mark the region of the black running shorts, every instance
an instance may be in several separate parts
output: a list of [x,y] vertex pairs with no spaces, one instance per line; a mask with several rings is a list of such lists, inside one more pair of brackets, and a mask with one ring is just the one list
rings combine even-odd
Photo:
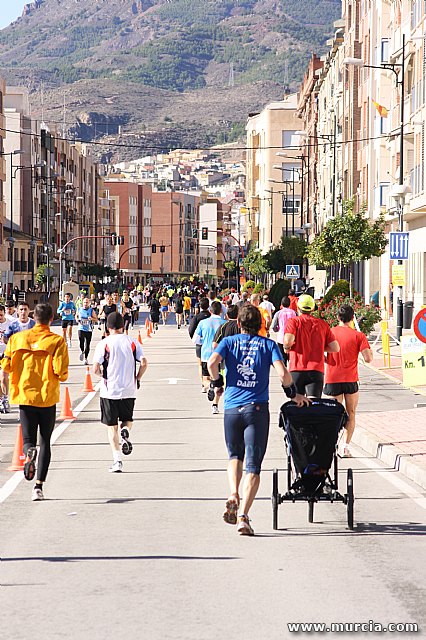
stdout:
[[210,374],[208,370],[207,363],[208,362],[201,362],[202,371],[202,375],[205,377],[210,377]]
[[133,413],[135,401],[135,398],[115,399],[104,398],[100,397],[101,418],[101,422],[108,426],[113,426],[118,425],[118,421],[123,422],[133,422]]
[[196,356],[200,361],[201,359],[201,345],[196,345],[195,350]]
[[323,393],[328,396],[335,397],[346,394],[351,395],[357,393],[359,389],[358,382],[344,382],[342,383],[328,383],[324,385]]

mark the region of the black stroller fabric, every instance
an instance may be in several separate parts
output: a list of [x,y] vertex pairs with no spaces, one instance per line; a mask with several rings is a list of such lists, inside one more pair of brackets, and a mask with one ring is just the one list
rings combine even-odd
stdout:
[[290,454],[299,477],[293,487],[302,492],[313,494],[322,489],[333,460],[334,453],[339,433],[346,423],[347,415],[343,405],[334,400],[321,400],[314,400],[311,405],[298,408],[293,402],[288,402],[281,407],[280,414],[280,427],[284,428],[287,436]]

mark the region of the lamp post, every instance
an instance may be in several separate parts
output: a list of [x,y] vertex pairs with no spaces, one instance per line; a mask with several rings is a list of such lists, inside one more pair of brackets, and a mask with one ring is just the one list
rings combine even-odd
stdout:
[[[402,34],[402,47],[401,51],[402,59],[402,63],[393,63],[387,62],[380,65],[373,65],[365,64],[363,60],[359,58],[344,58],[343,63],[347,65],[392,71],[395,75],[396,79],[396,86],[400,88],[400,130],[399,153],[400,157],[399,164],[399,182],[400,192],[398,195],[398,232],[403,231],[404,199],[406,192],[404,188],[404,144],[405,96],[405,49],[406,43],[405,34]],[[403,320],[402,287],[398,287],[396,337],[399,342],[402,336]],[[398,260],[399,265],[403,264],[403,260]]]

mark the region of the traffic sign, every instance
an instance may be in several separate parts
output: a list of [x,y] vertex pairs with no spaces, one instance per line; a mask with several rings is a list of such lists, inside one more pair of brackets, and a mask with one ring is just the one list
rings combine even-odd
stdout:
[[403,287],[406,285],[405,278],[405,266],[404,264],[400,265],[396,264],[392,264],[392,284],[397,287]]
[[409,234],[409,232],[392,232],[389,234],[390,258],[392,260],[408,260]]
[[422,386],[426,384],[426,348],[425,344],[412,335],[407,335],[401,337],[402,364],[403,382],[404,386]]
[[426,343],[426,308],[425,308],[418,312],[414,319],[413,328],[414,328],[414,332],[416,336],[421,342]]
[[286,265],[286,278],[295,279],[299,278],[300,276],[300,266],[298,265]]

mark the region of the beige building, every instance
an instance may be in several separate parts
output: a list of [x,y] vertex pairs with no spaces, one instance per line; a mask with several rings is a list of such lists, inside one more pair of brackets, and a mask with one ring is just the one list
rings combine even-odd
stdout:
[[296,118],[297,94],[293,94],[281,101],[268,104],[260,113],[249,116],[246,127],[247,135],[247,176],[246,195],[247,207],[250,213],[249,220],[248,239],[252,246],[257,246],[264,254],[280,242],[282,236],[302,233],[300,216],[301,202],[301,180],[300,137],[296,132],[300,127]]
[[6,160],[4,156],[5,118],[4,120],[3,108],[5,89],[5,81],[0,77],[0,270],[1,274],[0,279],[0,288],[2,293],[4,293],[6,282],[4,273],[7,272],[8,266],[6,262],[7,258],[7,252],[5,246],[4,237],[5,215],[5,204],[4,199],[6,175]]

